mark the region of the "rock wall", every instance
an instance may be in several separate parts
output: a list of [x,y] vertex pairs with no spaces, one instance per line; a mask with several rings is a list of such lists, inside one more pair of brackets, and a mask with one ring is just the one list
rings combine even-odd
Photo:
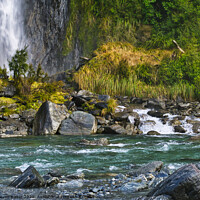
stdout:
[[77,43],[74,48],[66,57],[62,53],[63,43],[66,33],[66,29],[70,14],[69,8],[69,4],[70,0],[24,0],[25,2],[24,8],[25,24],[25,31],[27,39],[28,49],[29,53],[30,61],[33,65],[35,69],[40,62],[45,71],[50,75],[63,71],[67,69],[70,69],[74,66],[78,66],[79,58],[79,48]]

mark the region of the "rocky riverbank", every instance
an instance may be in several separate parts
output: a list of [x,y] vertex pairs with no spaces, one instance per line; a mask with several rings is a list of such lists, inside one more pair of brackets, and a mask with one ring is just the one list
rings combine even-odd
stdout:
[[65,176],[55,172],[50,172],[42,177],[33,166],[29,166],[23,173],[10,183],[9,187],[0,187],[1,198],[6,199],[70,199],[123,199],[146,200],[170,200],[174,199],[176,200],[180,199],[185,200],[200,199],[199,188],[199,183],[200,169],[199,164],[194,165],[192,164],[183,166],[183,167],[172,173],[168,168],[163,166],[163,162],[155,161],[156,162],[149,163],[137,169],[133,168],[130,168],[128,173],[124,174],[118,174],[111,178],[95,180],[88,180],[84,178],[84,174],[82,173]]
[[[13,137],[29,135],[52,135],[56,134],[67,135],[81,135],[104,134],[134,135],[143,134],[144,132],[142,128],[146,125],[150,126],[149,131],[144,134],[153,135],[157,135],[164,134],[159,132],[153,127],[157,124],[166,125],[170,127],[171,132],[181,133],[196,134],[200,132],[200,102],[189,102],[138,98],[120,97],[116,97],[117,100],[113,100],[107,95],[97,95],[83,90],[64,97],[66,100],[64,104],[56,104],[49,101],[42,104],[37,113],[35,110],[28,110],[24,111],[19,114],[14,114],[7,116],[0,115],[0,124],[1,128],[0,137]],[[146,113],[141,114],[137,108],[143,109],[147,109]]]

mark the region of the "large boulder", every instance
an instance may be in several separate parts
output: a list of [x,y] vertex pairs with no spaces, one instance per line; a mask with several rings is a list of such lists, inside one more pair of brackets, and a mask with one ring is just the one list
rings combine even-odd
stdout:
[[72,113],[68,119],[63,120],[60,127],[58,132],[63,135],[89,135],[97,132],[97,122],[94,116],[88,113],[80,111],[76,111]]
[[19,188],[38,188],[44,186],[45,183],[44,180],[33,166],[29,166],[20,176],[11,183],[10,184],[9,186]]
[[59,127],[62,121],[69,116],[69,115],[65,106],[56,104],[49,101],[44,102],[42,105],[39,109],[35,117],[33,125],[33,135],[45,135],[52,134],[50,135],[56,134]]
[[195,200],[200,199],[200,164],[192,164],[184,166],[183,167],[179,169],[155,187],[147,196],[150,197],[162,195],[167,195],[171,196],[173,200]]

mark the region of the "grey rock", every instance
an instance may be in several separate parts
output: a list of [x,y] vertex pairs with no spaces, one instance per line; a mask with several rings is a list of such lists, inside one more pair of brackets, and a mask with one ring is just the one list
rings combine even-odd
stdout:
[[99,102],[95,104],[95,107],[101,109],[101,110],[107,108],[108,108],[108,104],[105,102]]
[[105,146],[109,145],[109,142],[107,138],[99,138],[101,139],[92,140],[92,141],[84,139],[81,140],[79,144],[88,145],[94,145],[101,146]]
[[98,95],[98,100],[106,102],[110,99],[110,96],[108,95]]
[[57,186],[59,188],[74,188],[72,189],[77,188],[81,188],[83,185],[83,181],[81,180],[70,180],[72,181],[68,181],[64,183],[58,183]]
[[97,122],[94,116],[85,112],[80,111],[76,111],[72,113],[68,119],[63,120],[60,127],[58,132],[63,135],[90,135],[97,132]]
[[38,188],[44,186],[45,183],[44,180],[33,166],[29,166],[20,176],[11,183],[10,184],[9,186],[19,188]]
[[129,175],[133,176],[137,176],[141,174],[153,173],[154,172],[159,172],[163,166],[163,162],[161,161],[156,161],[149,163],[143,166],[138,169],[132,171],[128,173]]
[[114,125],[104,127],[104,133],[107,134],[116,134],[127,135],[128,133],[128,131],[122,126],[118,124],[112,124]]
[[16,89],[13,84],[10,83],[8,86],[1,88],[0,93],[0,97],[13,97],[16,93]]
[[146,106],[144,107],[158,110],[161,109],[165,109],[165,103],[166,102],[155,99],[149,99],[147,102]]
[[49,101],[44,102],[42,105],[39,109],[35,117],[33,125],[33,134],[36,135],[45,135],[52,134],[50,135],[56,134],[59,127],[62,121],[63,120],[69,116],[69,114],[68,114],[65,106],[63,105],[61,105],[55,104]]
[[199,166],[197,165],[192,164],[184,166],[176,171],[171,175],[159,184],[147,195],[149,197],[163,195],[168,195],[172,197],[172,199],[177,200],[195,200],[200,199],[200,173]]
[[13,114],[8,116],[12,119],[19,119],[20,115],[19,117],[19,114]]

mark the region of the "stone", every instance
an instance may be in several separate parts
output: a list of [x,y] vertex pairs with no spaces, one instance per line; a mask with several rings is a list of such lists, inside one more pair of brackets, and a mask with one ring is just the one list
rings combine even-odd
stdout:
[[137,176],[141,174],[153,173],[154,172],[159,172],[163,166],[163,162],[161,161],[154,161],[152,162],[147,164],[143,166],[138,169],[132,171],[128,173],[129,175],[133,176]]
[[184,166],[176,171],[171,175],[163,181],[156,186],[150,193],[148,193],[147,197],[152,197],[162,195],[167,195],[171,197],[172,199],[177,200],[195,200],[200,199],[200,165],[198,164],[190,164]]
[[42,105],[39,109],[35,117],[33,125],[33,135],[52,135],[56,134],[60,125],[63,120],[69,116],[69,114],[68,114],[65,106],[56,104],[49,101],[44,102]]
[[77,94],[77,96],[90,96],[94,94],[86,90],[80,90]]
[[64,135],[90,135],[96,133],[97,129],[97,122],[94,116],[85,112],[80,111],[76,111],[72,113],[68,119],[63,120],[59,129],[59,134]]
[[11,97],[12,98],[16,93],[16,89],[14,85],[13,84],[9,84],[8,86],[1,88],[0,95],[0,97]]
[[108,95],[98,95],[98,100],[106,102],[110,99],[110,96]]
[[95,107],[101,109],[101,110],[107,108],[108,108],[108,104],[104,102],[99,102],[95,104]]
[[118,124],[112,124],[114,125],[104,127],[104,134],[114,134],[127,135],[128,133],[126,129],[122,126]]
[[142,104],[146,102],[147,101],[141,98],[132,97],[130,100],[131,103],[134,104]]
[[180,126],[175,126],[174,129],[175,132],[184,133],[187,131],[182,127]]
[[78,108],[79,107],[80,107],[87,102],[82,96],[74,96],[72,99],[72,100]]
[[146,134],[149,135],[161,135],[159,132],[155,131],[150,131]]
[[20,118],[19,114],[13,114],[8,116],[12,119],[19,119]]
[[147,114],[153,117],[161,118],[165,117],[163,115],[163,113],[156,111],[148,111],[148,113]]
[[38,188],[44,186],[45,183],[44,180],[33,166],[29,166],[22,174],[11,183],[9,185],[10,187],[23,188]]
[[194,133],[200,133],[200,122],[196,123],[194,123],[192,129]]
[[64,183],[58,183],[57,186],[59,188],[73,188],[71,189],[77,188],[81,188],[83,185],[83,181],[81,180],[70,180],[72,181],[68,181]]
[[178,103],[178,107],[180,110],[184,110],[189,108],[191,105],[191,103]]
[[103,117],[96,116],[97,121],[98,125],[104,125],[108,124],[109,121],[107,120]]
[[169,122],[169,124],[173,126],[178,126],[182,124],[178,119],[174,119]]
[[64,104],[67,108],[69,110],[73,110],[75,107],[76,106],[74,102],[72,101],[65,101]]
[[154,99],[149,99],[147,102],[146,106],[144,107],[158,110],[162,109],[165,109],[165,102]]
[[75,174],[68,175],[67,174],[66,179],[84,179],[85,176],[84,173],[77,173]]
[[99,139],[90,141],[85,139],[82,139],[79,144],[88,145],[94,145],[101,146],[105,146],[109,145],[109,142],[107,138],[101,138]]

